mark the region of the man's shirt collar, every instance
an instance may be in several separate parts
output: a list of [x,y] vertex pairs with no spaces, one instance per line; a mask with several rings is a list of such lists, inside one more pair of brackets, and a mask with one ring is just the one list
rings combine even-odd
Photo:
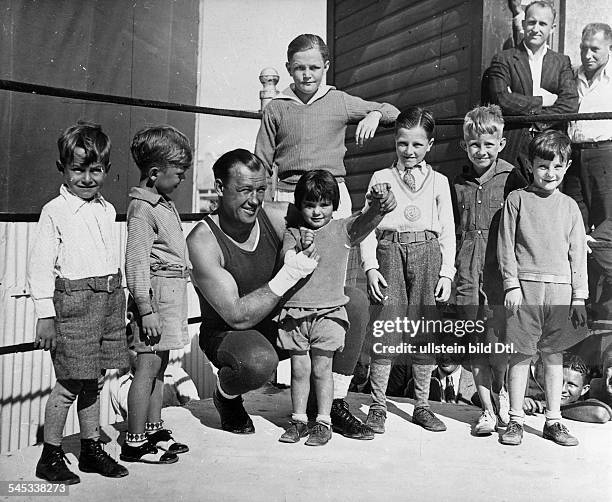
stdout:
[[[597,70],[593,77],[592,82],[603,79],[604,77],[608,79],[612,77],[612,57],[609,57],[608,62]],[[577,75],[578,79],[582,81],[588,86],[588,79],[584,70],[584,66],[580,65]]]
[[541,46],[537,51],[533,52],[529,49],[523,41],[523,45],[525,49],[530,60],[538,59],[542,59],[545,55],[548,50],[548,46],[546,43]]

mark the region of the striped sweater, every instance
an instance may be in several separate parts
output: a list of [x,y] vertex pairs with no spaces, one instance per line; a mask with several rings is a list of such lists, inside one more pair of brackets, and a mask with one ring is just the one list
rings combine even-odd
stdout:
[[371,111],[379,111],[382,115],[380,123],[384,125],[392,125],[399,113],[395,107],[386,103],[369,102],[336,89],[330,86],[322,96],[305,104],[293,99],[286,91],[275,98],[265,107],[256,142],[255,153],[266,163],[270,170],[275,166],[278,170],[279,188],[292,190],[302,174],[315,169],[327,170],[337,177],[342,177],[347,173],[344,165],[346,125],[351,122],[361,120]]
[[182,229],[179,215],[173,202],[160,195],[138,187],[133,187],[128,194],[131,199],[127,213],[128,232],[125,269],[128,289],[135,300],[141,314],[150,312],[152,308],[149,293],[151,287],[150,280],[150,270],[152,266],[169,265],[188,268],[188,256],[185,238]]

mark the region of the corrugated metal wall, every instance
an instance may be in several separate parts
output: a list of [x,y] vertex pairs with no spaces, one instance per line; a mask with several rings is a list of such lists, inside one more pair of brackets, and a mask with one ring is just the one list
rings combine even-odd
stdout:
[[[328,4],[328,42],[330,46],[332,63],[327,79],[338,88],[366,99],[389,102],[401,109],[409,105],[421,105],[433,111],[435,117],[462,116],[474,103],[474,75],[479,75],[481,68],[474,68],[474,46],[474,24],[479,22],[473,8],[475,2],[466,0],[330,0]],[[363,148],[355,148],[353,127],[348,130],[346,163],[348,172],[347,181],[352,194],[354,207],[361,207],[366,187],[373,171],[388,166],[395,158],[392,130],[382,130]],[[456,126],[442,126],[437,128],[435,145],[426,160],[447,175],[453,174],[465,161],[458,144],[460,129]]]
[[[47,352],[38,350],[30,352],[0,355],[0,454],[33,444],[42,439],[42,425],[44,421],[44,407],[55,381],[51,358]],[[28,295],[26,283],[27,254],[36,223],[0,223],[0,347],[33,341],[36,321],[33,304]],[[190,328],[192,343],[182,351],[172,351],[171,361],[180,363],[196,384],[201,398],[210,397],[214,389],[215,379],[211,365],[199,349],[197,333],[200,324],[192,324]],[[110,404],[109,389],[116,380],[116,372],[108,372],[101,398],[101,424],[113,423],[117,420]],[[67,421],[65,434],[71,434],[79,430],[75,407],[73,406]],[[120,243],[123,262],[127,231],[125,223],[116,223],[117,237]],[[199,308],[195,291],[190,287],[189,304],[189,317],[199,316]],[[192,229],[192,223],[182,225],[186,234]]]

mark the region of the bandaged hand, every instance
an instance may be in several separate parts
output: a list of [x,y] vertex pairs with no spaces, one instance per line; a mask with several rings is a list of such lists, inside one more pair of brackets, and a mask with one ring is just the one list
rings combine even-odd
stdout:
[[319,256],[312,243],[308,248],[298,253],[292,250],[287,251],[284,260],[284,264],[274,277],[269,281],[268,286],[273,293],[278,296],[282,296],[301,279],[306,277],[312,273],[317,266],[319,260]]

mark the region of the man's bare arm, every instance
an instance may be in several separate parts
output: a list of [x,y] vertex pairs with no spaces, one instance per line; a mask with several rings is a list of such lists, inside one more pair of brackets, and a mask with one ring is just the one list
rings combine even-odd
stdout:
[[251,328],[267,317],[281,299],[269,289],[268,283],[240,298],[237,285],[233,276],[221,266],[221,252],[214,236],[203,224],[199,224],[192,231],[187,238],[190,260],[193,266],[192,279],[198,290],[230,327],[239,330]]

